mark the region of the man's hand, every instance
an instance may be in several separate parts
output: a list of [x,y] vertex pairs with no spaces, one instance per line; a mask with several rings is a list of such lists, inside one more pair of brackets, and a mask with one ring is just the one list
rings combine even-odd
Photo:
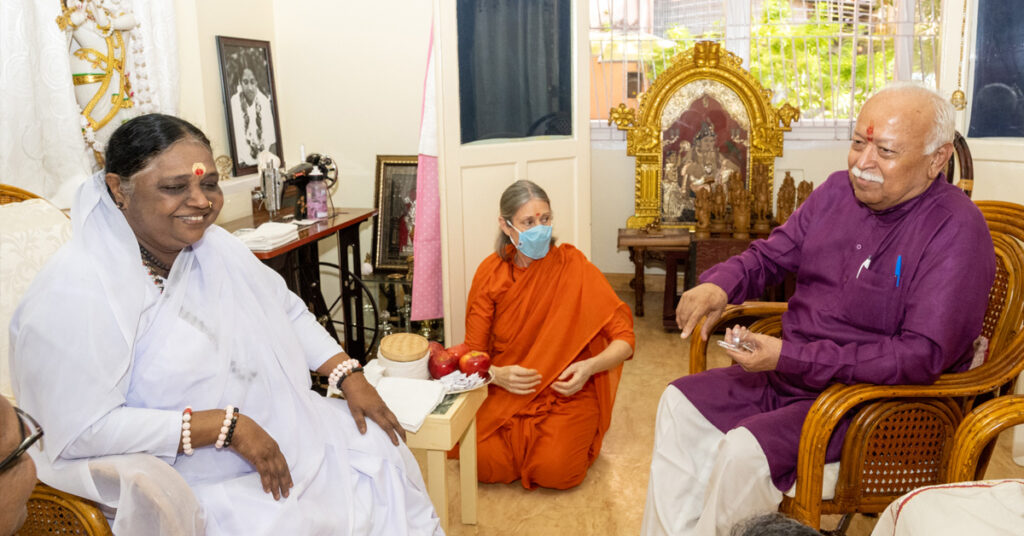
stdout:
[[676,310],[676,324],[682,330],[681,337],[688,338],[696,325],[706,314],[707,318],[704,324],[701,333],[702,340],[707,340],[711,326],[722,314],[728,302],[728,296],[723,289],[712,283],[703,283],[683,293]]
[[351,413],[361,434],[366,434],[366,424],[365,420],[367,416],[380,426],[389,436],[393,444],[397,446],[399,437],[405,440],[406,436],[405,431],[395,416],[380,397],[377,391],[366,379],[363,373],[352,373],[342,382],[341,387],[347,401]]
[[731,342],[747,343],[748,346],[753,347],[753,351],[747,351],[743,349],[735,350],[726,349],[727,354],[747,372],[758,372],[775,370],[781,353],[782,339],[750,332],[746,327],[737,325],[731,328],[726,329],[725,340]]
[[494,373],[494,383],[510,392],[514,394],[523,395],[533,393],[535,387],[541,383],[542,377],[538,371],[533,369],[529,369],[516,365],[502,367],[492,366],[490,370]]
[[590,366],[589,360],[584,360],[571,363],[559,376],[556,381],[551,384],[551,388],[563,396],[572,396],[581,390],[593,373]]

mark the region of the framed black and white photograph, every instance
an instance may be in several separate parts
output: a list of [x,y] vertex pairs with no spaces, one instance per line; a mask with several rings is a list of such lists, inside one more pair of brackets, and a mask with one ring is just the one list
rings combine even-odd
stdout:
[[230,152],[234,165],[233,171],[235,176],[256,173],[259,154],[266,150],[283,159],[283,155],[269,41],[217,36],[217,41]]
[[376,163],[375,203],[378,213],[374,221],[373,245],[375,269],[379,271],[406,271],[408,267],[408,259],[413,253],[413,238],[416,204],[416,182],[418,157],[414,155],[410,156],[378,155]]

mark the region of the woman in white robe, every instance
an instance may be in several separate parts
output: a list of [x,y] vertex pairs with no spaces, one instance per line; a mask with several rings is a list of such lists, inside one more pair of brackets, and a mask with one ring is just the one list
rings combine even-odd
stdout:
[[[223,203],[208,139],[195,127],[174,117],[151,114],[127,122],[112,136],[107,153],[107,169],[82,186],[72,213],[74,232],[71,242],[57,253],[32,284],[11,322],[12,368],[18,400],[47,430],[44,461],[67,473],[92,457],[145,452],[166,461],[185,479],[202,508],[207,534],[438,534],[442,532],[414,458],[399,438],[405,432],[361,373],[348,374],[340,383],[348,401],[324,398],[310,390],[309,369],[326,374],[348,358],[279,277],[230,234],[213,224]],[[229,448],[214,447],[228,404],[241,409]],[[89,497],[103,494],[86,476],[66,491]],[[183,453],[183,409],[194,407],[190,425],[191,456]],[[127,511],[122,503],[117,515],[140,516],[145,512]]]

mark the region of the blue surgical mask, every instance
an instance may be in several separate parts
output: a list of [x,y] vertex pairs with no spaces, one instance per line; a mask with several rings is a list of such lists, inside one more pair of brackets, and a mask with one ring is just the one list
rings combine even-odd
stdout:
[[505,220],[509,225],[519,233],[519,240],[518,244],[514,244],[518,251],[524,255],[534,260],[538,260],[544,257],[549,251],[552,233],[552,227],[549,225],[537,225],[525,231],[520,231],[513,226],[510,221]]

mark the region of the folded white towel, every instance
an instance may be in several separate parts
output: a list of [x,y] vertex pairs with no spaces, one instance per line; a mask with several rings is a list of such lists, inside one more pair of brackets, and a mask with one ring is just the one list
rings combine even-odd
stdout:
[[382,377],[376,387],[379,394],[407,431],[415,433],[419,430],[424,420],[444,398],[445,390],[442,384],[436,381],[396,377]]
[[269,222],[265,222],[255,229],[241,229],[233,233],[248,247],[254,251],[266,251],[271,250],[298,239],[298,229],[293,223]]

